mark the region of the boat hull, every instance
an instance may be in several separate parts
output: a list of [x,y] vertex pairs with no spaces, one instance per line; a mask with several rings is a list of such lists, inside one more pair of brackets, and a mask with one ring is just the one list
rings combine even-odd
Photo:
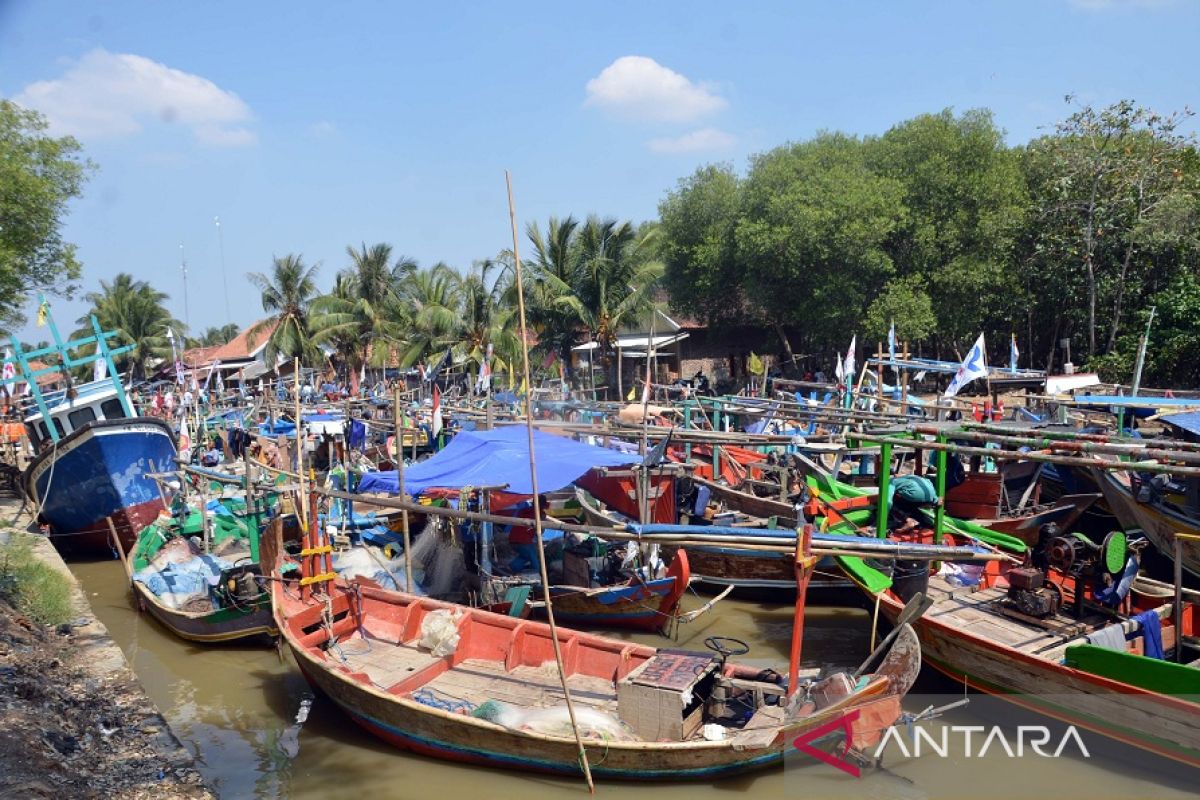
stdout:
[[[305,679],[365,730],[399,749],[454,762],[563,775],[580,775],[579,755],[574,738],[515,730],[411,699],[396,687],[385,690],[369,683],[355,673],[339,670],[319,648],[297,637],[308,625],[283,617],[277,623]],[[841,732],[840,719],[849,708],[876,709],[889,723],[900,715],[900,696],[888,693],[889,680],[876,680],[866,688],[794,724],[779,727],[765,742],[735,746],[731,741],[633,742],[588,740],[585,745],[592,773],[597,779],[650,780],[700,780],[765,768],[782,762],[796,738],[812,730]],[[559,629],[570,661],[584,658],[579,653],[589,639],[618,654],[627,669],[655,652],[649,648]],[[519,627],[539,624],[491,615],[495,625],[512,627],[515,640],[546,636],[546,631]],[[294,603],[275,587],[276,614]],[[455,608],[449,604],[426,600],[418,601],[429,608]],[[386,594],[365,586],[360,593],[369,598]],[[463,610],[470,615],[488,614],[478,609]],[[879,730],[871,728],[872,740],[877,741]],[[463,643],[471,641],[471,634],[464,634]],[[856,722],[854,741],[860,741]]]
[[[1200,521],[1157,502],[1139,503],[1135,497],[1127,473],[1115,473],[1092,468],[1092,474],[1104,495],[1105,501],[1123,527],[1141,529],[1157,550],[1169,559],[1174,560],[1175,532],[1193,535],[1200,535]],[[1200,576],[1200,542],[1193,539],[1181,539],[1182,568],[1196,576]]]
[[112,548],[107,518],[112,518],[124,547],[130,548],[140,530],[155,519],[163,505],[157,485],[147,474],[174,471],[177,452],[174,433],[166,422],[152,418],[131,419],[93,422],[68,435],[55,447],[47,448],[31,463],[25,474],[25,490],[40,512],[40,519],[50,526],[52,542],[62,551],[74,554],[110,553]]
[[[914,626],[920,639],[923,661],[955,681],[1027,709],[1094,732],[1122,743],[1200,768],[1200,716],[1196,703],[1139,689],[1010,648],[972,632],[937,621],[937,606]],[[904,606],[890,592],[881,595],[881,611],[894,624]]]
[[142,584],[134,582],[134,590],[139,606],[175,635],[185,640],[203,643],[220,643],[256,637],[274,637],[278,635],[268,596],[245,609],[233,608],[224,608],[205,613],[185,612],[169,608],[161,604]]

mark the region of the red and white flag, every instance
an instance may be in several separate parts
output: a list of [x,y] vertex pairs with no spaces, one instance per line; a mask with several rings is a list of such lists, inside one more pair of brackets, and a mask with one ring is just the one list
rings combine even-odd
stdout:
[[441,406],[441,394],[437,384],[434,383],[432,399],[432,421],[431,425],[432,435],[435,437],[439,435],[443,427],[443,422]]

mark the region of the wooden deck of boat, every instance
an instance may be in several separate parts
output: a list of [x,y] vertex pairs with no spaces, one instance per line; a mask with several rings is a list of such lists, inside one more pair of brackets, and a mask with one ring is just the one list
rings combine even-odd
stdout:
[[[527,708],[558,706],[565,702],[557,672],[552,663],[546,667],[519,666],[508,672],[502,662],[478,659],[467,659],[422,687],[448,699],[468,702],[476,706],[491,699]],[[568,676],[568,683],[574,703],[610,712],[615,714],[617,710],[617,693],[612,683],[601,678],[576,674]]]
[[934,575],[929,582],[929,593],[936,601],[925,616],[931,620],[964,630],[1020,651],[1055,660],[1061,657],[1061,649],[1068,643],[1079,643],[1085,635],[1108,624],[1109,620],[1097,614],[1086,615],[1079,621],[1068,613],[1061,612],[1036,624],[1006,615],[1000,610],[1007,593],[1006,587],[992,587],[975,591],[970,588],[953,586],[940,577]]
[[394,642],[368,636],[364,638],[356,634],[342,639],[334,656],[346,671],[366,674],[373,685],[384,691],[416,672],[440,660],[429,653],[414,646],[398,645]]
[[[552,662],[543,667],[519,666],[507,671],[503,662],[470,658],[442,673],[420,688],[436,693],[444,700],[465,701],[477,706],[488,700],[497,700],[524,707],[548,707],[565,703],[557,672]],[[415,646],[405,645],[368,636],[364,639],[356,633],[342,640],[334,656],[342,668],[348,672],[365,674],[374,686],[385,691],[441,659]],[[616,688],[609,680],[577,674],[568,676],[568,684],[574,702],[615,713],[617,705]]]

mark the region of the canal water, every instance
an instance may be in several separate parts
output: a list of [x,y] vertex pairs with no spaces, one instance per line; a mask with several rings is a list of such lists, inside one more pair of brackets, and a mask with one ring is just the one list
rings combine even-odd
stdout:
[[[588,793],[584,782],[451,764],[391,749],[360,730],[325,699],[313,696],[288,654],[267,647],[203,647],[179,640],[133,608],[118,561],[72,563],[96,613],[122,648],[145,688],[185,746],[196,756],[198,768],[222,798],[292,798],[299,800],[351,797],[540,800]],[[1046,720],[1020,713],[1011,705],[973,695],[969,704],[925,725],[936,742],[940,731],[949,743],[944,756],[927,746],[919,758],[889,745],[881,769],[867,770],[858,779],[798,753],[781,768],[707,784],[599,784],[597,795],[620,800],[641,800],[651,790],[656,800],[705,800],[739,795],[766,798],[1040,798],[1158,798],[1197,797],[1198,775],[1081,732],[1088,758],[1070,740],[1058,758],[1025,754],[1011,756],[997,744],[982,754],[963,743],[960,728],[999,725],[1015,751],[1018,726],[1046,724]],[[752,647],[749,658],[764,665],[786,663],[791,627],[791,608],[768,602],[727,599],[692,624],[683,626],[677,643],[651,635],[627,635],[621,638],[699,650],[706,635],[723,635],[744,639]],[[812,607],[805,616],[804,665],[856,666],[870,649],[870,614],[859,608]],[[963,690],[938,677],[924,675],[904,705],[911,712],[961,699]],[[1047,752],[1056,749],[1064,730],[1057,726]],[[687,608],[699,606],[705,598],[688,597]],[[295,722],[303,707],[309,711],[302,725]]]

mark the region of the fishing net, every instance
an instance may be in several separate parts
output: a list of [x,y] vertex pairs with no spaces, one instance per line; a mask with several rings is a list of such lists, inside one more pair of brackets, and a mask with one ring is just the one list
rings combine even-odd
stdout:
[[426,525],[412,545],[412,555],[414,568],[419,566],[424,574],[423,588],[431,597],[446,597],[461,590],[466,572],[462,543],[449,521],[442,518],[433,518]]

